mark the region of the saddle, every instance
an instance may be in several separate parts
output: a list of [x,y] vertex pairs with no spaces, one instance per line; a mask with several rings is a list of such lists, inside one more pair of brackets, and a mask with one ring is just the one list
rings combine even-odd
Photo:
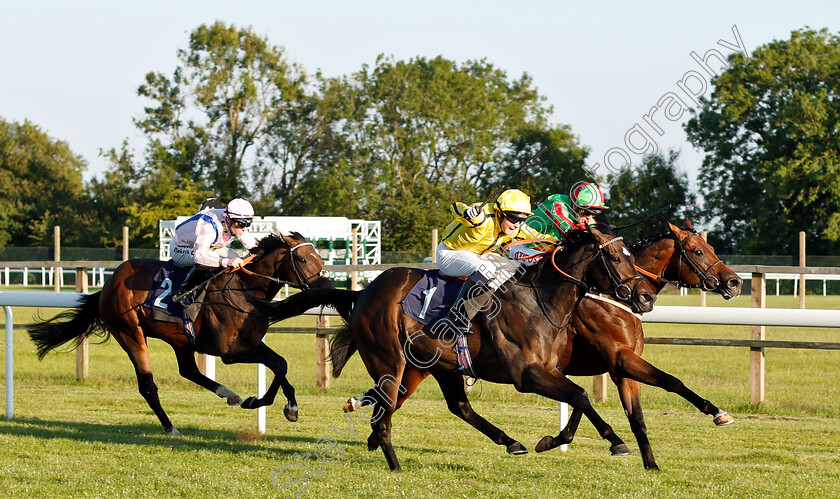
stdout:
[[418,322],[431,328],[439,321],[445,318],[457,297],[460,289],[467,277],[452,277],[444,275],[437,269],[430,270],[412,269],[417,272],[423,274],[421,278],[412,288],[400,304],[405,314]]
[[205,291],[203,287],[199,290],[192,304],[185,308],[172,300],[173,293],[178,289],[189,273],[190,268],[178,264],[170,260],[161,266],[153,278],[152,285],[147,298],[143,306],[151,310],[153,319],[161,322],[183,323],[185,331],[191,343],[195,342],[195,336],[193,324],[201,307]]

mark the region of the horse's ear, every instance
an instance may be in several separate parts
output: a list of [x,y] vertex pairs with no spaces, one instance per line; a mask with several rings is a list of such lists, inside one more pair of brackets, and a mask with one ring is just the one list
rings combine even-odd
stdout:
[[671,232],[676,233],[677,233],[681,230],[680,229],[669,221],[665,221],[667,222]]
[[683,226],[684,224],[684,228],[693,232],[694,230],[692,223],[688,218],[685,218],[684,221]]

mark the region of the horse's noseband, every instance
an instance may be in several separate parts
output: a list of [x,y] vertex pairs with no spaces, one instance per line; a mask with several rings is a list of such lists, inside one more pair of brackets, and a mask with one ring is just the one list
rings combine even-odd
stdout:
[[700,279],[700,284],[694,286],[686,285],[686,287],[698,287],[704,291],[715,291],[720,285],[720,281],[717,277],[708,273],[716,266],[723,261],[719,259],[704,269],[703,269],[689,256],[684,247],[684,243],[693,237],[700,235],[694,232],[683,240],[681,240],[672,232],[679,248],[680,252],[680,257],[685,259],[691,271],[698,275]]
[[[598,251],[603,265],[614,288],[613,292],[616,298],[622,301],[629,302],[636,291],[639,285],[644,279],[641,275],[637,274],[622,280],[615,270],[607,261],[603,249],[613,243],[623,240],[623,236],[618,236],[599,245]],[[627,284],[631,282],[636,281],[632,288]]]

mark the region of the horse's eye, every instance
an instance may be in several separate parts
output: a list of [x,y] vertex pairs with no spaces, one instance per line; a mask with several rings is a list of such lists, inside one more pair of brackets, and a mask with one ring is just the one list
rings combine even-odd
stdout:
[[695,255],[697,256],[701,256],[703,255],[703,251],[700,249],[696,249],[694,252]]
[[614,256],[612,259],[613,263],[617,263],[616,264],[620,263],[621,260],[620,259],[618,256]]
[[305,265],[307,262],[308,261],[304,258],[299,258],[298,262]]

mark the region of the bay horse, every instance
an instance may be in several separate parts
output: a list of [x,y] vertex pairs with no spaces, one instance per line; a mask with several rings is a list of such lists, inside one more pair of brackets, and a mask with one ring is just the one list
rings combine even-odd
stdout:
[[[655,367],[641,358],[644,345],[644,334],[641,321],[636,315],[617,308],[614,302],[584,298],[574,312],[568,340],[565,346],[563,372],[568,375],[588,376],[609,373],[616,386],[627,417],[640,449],[644,467],[648,469],[658,469],[649,441],[641,407],[640,382],[675,393],[688,401],[704,414],[711,415],[715,424],[719,426],[731,423],[734,419],[727,413],[689,389],[677,378]],[[719,259],[712,248],[693,228],[687,219],[682,230],[668,221],[668,229],[663,233],[628,245],[634,256],[638,267],[659,293],[667,283],[721,294],[726,300],[740,295],[742,279]],[[538,442],[535,451],[542,452],[571,442],[583,413],[574,408],[565,429],[557,437],[547,436]]]
[[[651,311],[655,297],[655,288],[638,274],[631,253],[609,227],[600,224],[580,232],[567,243],[565,251],[553,253],[515,279],[523,284],[507,283],[494,294],[496,307],[489,311],[481,310],[473,317],[467,344],[477,376],[491,382],[513,384],[518,391],[536,393],[570,405],[581,410],[593,424],[601,437],[609,441],[611,454],[620,455],[630,453],[626,445],[592,407],[584,389],[569,380],[557,367],[561,360],[559,344],[564,342],[572,310],[591,285],[607,292],[624,287],[627,300],[635,312]],[[368,440],[369,451],[381,447],[391,470],[401,469],[390,437],[392,415],[428,373],[434,376],[442,391],[450,411],[470,424],[512,454],[526,453],[528,449],[474,412],[467,397],[452,338],[430,334],[425,327],[402,312],[401,302],[423,274],[415,269],[396,267],[385,271],[361,291],[331,290],[313,290],[301,292],[281,302],[265,305],[265,313],[273,322],[297,315],[314,306],[333,305],[348,323],[332,340],[331,349],[334,376],[338,377],[350,356],[358,350],[370,376],[376,381],[377,388],[368,392],[369,401],[378,409],[371,421],[372,432]]]
[[[287,361],[262,342],[269,325],[268,319],[254,313],[253,297],[270,300],[284,284],[304,288],[332,287],[330,280],[322,274],[322,260],[315,247],[297,232],[287,236],[270,235],[260,240],[251,253],[255,258],[240,271],[221,273],[207,284],[202,306],[194,322],[195,346],[191,345],[185,333],[183,324],[155,320],[150,309],[143,306],[154,284],[154,277],[165,262],[151,259],[132,259],[121,264],[99,292],[84,296],[79,307],[63,312],[51,319],[28,326],[29,336],[36,345],[39,359],[43,359],[49,351],[71,341],[78,342],[95,332],[106,338],[112,335],[128,355],[135,368],[140,393],[158,418],[165,431],[174,435],[180,435],[161,406],[152,372],[147,345],[148,338],[158,338],[169,344],[174,350],[181,376],[227,400],[228,404],[250,409],[272,404],[280,387],[288,400],[283,412],[289,421],[297,421],[298,411],[294,387],[286,380]],[[242,363],[262,363],[274,372],[274,379],[263,397],[250,397],[243,401],[237,394],[202,374],[196,364],[194,352],[218,356],[225,364]]]
[[[644,335],[640,319],[620,303],[587,293],[574,310],[567,338],[556,342],[562,358],[560,365],[563,374],[587,376],[609,373],[619,392],[620,398],[632,430],[639,446],[645,468],[658,470],[649,441],[641,407],[640,382],[680,395],[705,414],[713,416],[715,425],[724,425],[734,421],[731,416],[685,386],[679,379],[655,367],[640,357],[644,346]],[[687,219],[682,230],[669,222],[666,232],[628,245],[637,266],[659,293],[667,283],[721,294],[726,300],[740,295],[742,280],[717,257],[712,246],[702,239]],[[566,427],[556,436],[545,436],[536,444],[535,451],[544,452],[572,441],[583,412],[575,407]],[[428,370],[407,370],[403,377],[403,388],[398,395],[397,408],[401,405],[430,373]],[[348,401],[345,411],[354,411],[358,404],[368,405],[374,401],[369,397],[363,397],[360,402]]]

